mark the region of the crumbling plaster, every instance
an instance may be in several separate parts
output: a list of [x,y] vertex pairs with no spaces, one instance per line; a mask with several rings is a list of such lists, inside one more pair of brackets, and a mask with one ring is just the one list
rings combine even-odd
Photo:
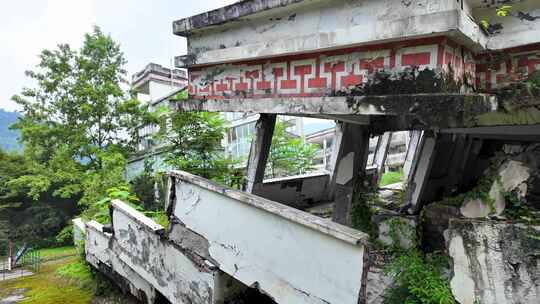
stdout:
[[214,276],[217,271],[217,267],[208,261],[201,259],[197,260],[195,256],[187,256],[173,244],[163,239],[161,235],[164,229],[126,204],[115,200],[112,204],[112,214],[115,245],[113,251],[127,264],[138,273],[144,276],[161,294],[174,303],[187,303],[210,304],[214,303],[214,291],[215,285]]
[[534,238],[530,229],[535,230],[538,234],[539,228],[500,222],[451,219],[448,231],[446,233],[452,268],[452,276],[450,284],[457,301],[462,304],[536,304],[540,296],[540,260],[537,255],[540,242]]
[[136,272],[127,264],[118,255],[114,250],[114,239],[111,234],[103,232],[103,225],[94,221],[86,223],[85,246],[85,253],[86,261],[96,268],[107,273],[104,273],[114,279],[117,284],[144,302],[149,304],[154,303],[157,294],[155,288],[144,278]]

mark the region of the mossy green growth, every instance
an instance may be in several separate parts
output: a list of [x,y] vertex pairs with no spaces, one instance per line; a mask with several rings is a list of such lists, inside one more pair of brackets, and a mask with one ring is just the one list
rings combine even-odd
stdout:
[[71,281],[77,284],[78,286],[91,291],[94,284],[94,276],[91,269],[90,265],[86,263],[79,259],[72,262],[64,265],[60,267],[56,270],[56,275],[60,277]]
[[465,201],[479,199],[486,203],[490,206],[491,212],[495,212],[495,201],[490,197],[489,193],[493,184],[497,179],[496,175],[491,173],[481,178],[480,178],[476,186],[470,190],[470,191],[453,196],[449,196],[444,198],[440,201],[433,203],[435,204],[439,204],[451,206],[461,207]]
[[355,193],[353,197],[351,217],[352,227],[368,234],[372,240],[376,239],[378,234],[377,230],[377,226],[372,222],[373,213],[372,206],[378,204],[380,199],[377,192],[371,190],[367,192],[363,193]]
[[90,304],[93,296],[92,291],[81,287],[74,281],[67,280],[57,275],[56,270],[60,267],[67,265],[77,260],[77,258],[70,259],[52,262],[42,265],[40,272],[32,276],[25,277],[9,281],[0,282],[0,300],[4,297],[9,296],[14,290],[19,289],[25,290],[24,295],[25,299],[18,303],[29,304],[55,304],[59,303],[82,304]]
[[77,255],[77,250],[75,247],[71,246],[65,246],[67,247],[50,248],[40,249],[39,252],[40,258],[42,262],[61,259],[63,258],[75,256]]
[[150,211],[148,212],[144,212],[144,214],[148,217],[149,217],[158,224],[166,228],[169,226],[169,222],[170,222],[169,218],[165,212],[163,211]]
[[392,245],[390,246],[389,251],[395,254],[399,254],[403,252],[404,248],[401,247],[401,240],[403,239],[412,241],[411,248],[417,248],[418,244],[418,239],[416,229],[412,226],[408,224],[407,220],[399,217],[397,217],[389,220],[389,236],[392,241]]

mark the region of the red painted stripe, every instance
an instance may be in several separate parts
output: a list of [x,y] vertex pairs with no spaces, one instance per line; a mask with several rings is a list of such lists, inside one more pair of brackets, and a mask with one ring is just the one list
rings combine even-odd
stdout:
[[402,66],[413,66],[430,65],[431,53],[427,52],[423,52],[425,53],[404,54],[402,56],[402,60],[401,62]]

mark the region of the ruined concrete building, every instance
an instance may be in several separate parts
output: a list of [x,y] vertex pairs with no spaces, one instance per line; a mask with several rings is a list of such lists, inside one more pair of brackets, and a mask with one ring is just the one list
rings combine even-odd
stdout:
[[[185,172],[170,172],[166,207],[171,223],[163,228],[120,201],[111,206],[112,229],[93,222],[86,224],[86,251],[88,260],[146,302],[166,300],[172,303],[225,303],[336,304],[381,303],[384,290],[393,284],[380,270],[376,243],[392,243],[392,219],[404,222],[423,236],[418,245],[425,251],[442,250],[450,257],[449,282],[454,297],[460,304],[489,303],[540,303],[540,268],[537,218],[540,207],[540,1],[530,0],[247,0],[172,23],[175,35],[188,38],[188,55],[176,57],[176,67],[189,69],[189,98],[176,104],[178,110],[249,113],[260,113],[249,156],[245,191],[231,190]],[[337,121],[336,153],[332,156],[332,174],[300,177],[264,187],[262,180],[277,114],[330,119]],[[407,176],[400,200],[371,207],[363,199],[378,178],[378,170],[366,170],[369,137],[414,129],[405,167]],[[354,228],[355,214],[376,210],[372,218],[379,231],[371,236]],[[331,220],[307,212],[322,202],[329,203]],[[257,300],[241,302],[237,295],[258,292]],[[400,236],[398,245],[409,248],[418,244]],[[354,209],[360,201],[366,209]]]

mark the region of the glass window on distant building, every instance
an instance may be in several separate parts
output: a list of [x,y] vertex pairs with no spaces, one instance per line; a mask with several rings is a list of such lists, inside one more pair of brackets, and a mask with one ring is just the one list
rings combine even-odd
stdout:
[[238,159],[243,159],[248,157],[251,145],[252,135],[253,137],[255,126],[255,122],[247,124],[241,125],[231,128],[228,132],[228,151],[231,157]]

